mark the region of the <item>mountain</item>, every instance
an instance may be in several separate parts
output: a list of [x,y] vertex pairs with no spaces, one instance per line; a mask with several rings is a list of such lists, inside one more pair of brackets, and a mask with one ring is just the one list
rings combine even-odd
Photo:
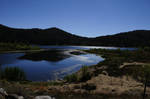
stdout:
[[88,45],[105,46],[109,46],[128,47],[137,47],[146,46],[150,46],[150,30],[140,30],[125,32],[119,33],[114,35],[102,36],[94,38],[81,37],[76,35],[74,35],[58,28],[56,28],[40,29],[36,28],[32,29],[18,29],[12,28],[2,25],[0,25],[0,42],[22,42],[32,44],[36,44],[55,45]]
[[6,26],[2,25],[0,25],[0,42],[21,42],[33,44],[42,44],[59,45],[82,45],[83,42],[87,40],[87,38],[74,35],[57,28],[53,27],[55,28],[43,29],[18,29],[10,28]]
[[96,45],[107,46],[111,46],[126,47],[137,47],[150,46],[150,30],[136,30],[134,31],[124,32],[113,35],[103,36],[97,37],[93,39],[93,43],[96,43]]

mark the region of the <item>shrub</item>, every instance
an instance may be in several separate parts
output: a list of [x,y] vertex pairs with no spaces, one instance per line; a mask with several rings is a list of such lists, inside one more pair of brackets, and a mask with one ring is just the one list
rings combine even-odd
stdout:
[[73,73],[73,74],[65,76],[64,79],[65,80],[68,82],[77,82],[77,75]]
[[88,66],[83,66],[81,69],[81,70],[78,77],[78,81],[83,82],[89,80],[91,77],[88,71]]
[[64,79],[65,80],[68,82],[83,82],[89,80],[91,77],[90,73],[88,71],[88,66],[83,66],[80,70],[79,72],[75,73],[74,73],[70,75],[65,76]]
[[26,77],[24,71],[17,67],[6,67],[3,71],[2,69],[1,76],[2,74],[2,79],[5,79],[11,81],[22,81],[26,80]]

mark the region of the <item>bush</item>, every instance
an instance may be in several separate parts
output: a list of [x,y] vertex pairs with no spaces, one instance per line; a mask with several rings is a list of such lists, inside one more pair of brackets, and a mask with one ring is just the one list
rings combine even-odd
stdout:
[[68,82],[77,82],[78,81],[77,77],[78,78],[76,74],[70,74],[72,75],[68,75],[64,77],[64,81],[65,80]]
[[150,65],[146,64],[148,65],[127,65],[123,68],[122,68],[121,72],[122,70],[122,75],[125,75],[133,77],[135,80],[139,81],[144,83],[146,78],[146,76],[148,76],[148,80],[150,81],[150,77],[149,79],[150,73]]
[[26,77],[24,71],[17,67],[6,67],[5,69],[1,71],[2,80],[3,79],[5,79],[11,81],[22,81],[26,80]]
[[83,66],[81,69],[81,70],[78,77],[78,81],[83,82],[89,80],[91,77],[88,71],[88,66]]
[[65,76],[64,79],[65,80],[68,82],[83,82],[89,80],[91,77],[90,73],[88,71],[88,66],[83,66],[80,70],[79,72],[75,73],[74,73],[70,75]]

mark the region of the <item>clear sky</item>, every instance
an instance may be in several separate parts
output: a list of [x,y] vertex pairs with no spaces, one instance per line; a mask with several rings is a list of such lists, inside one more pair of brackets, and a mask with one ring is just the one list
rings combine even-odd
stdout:
[[150,0],[0,0],[0,24],[3,24],[11,27],[20,28],[44,28],[42,29],[53,27],[57,27],[74,34],[82,36],[92,37],[104,35],[110,35],[116,33],[128,31],[133,30],[145,29],[150,30]]

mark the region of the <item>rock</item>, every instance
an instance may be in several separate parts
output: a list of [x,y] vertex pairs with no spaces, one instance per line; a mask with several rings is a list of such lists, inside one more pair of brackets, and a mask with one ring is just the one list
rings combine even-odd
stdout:
[[102,74],[107,75],[108,77],[108,75],[107,71],[102,71]]
[[19,96],[18,99],[24,99],[24,97],[23,96]]
[[9,99],[24,99],[24,97],[23,96],[19,96],[15,94],[11,94],[6,97]]
[[56,99],[54,97],[46,96],[37,96],[33,99]]
[[6,91],[2,88],[0,88],[0,94],[4,96],[7,96],[8,95]]

